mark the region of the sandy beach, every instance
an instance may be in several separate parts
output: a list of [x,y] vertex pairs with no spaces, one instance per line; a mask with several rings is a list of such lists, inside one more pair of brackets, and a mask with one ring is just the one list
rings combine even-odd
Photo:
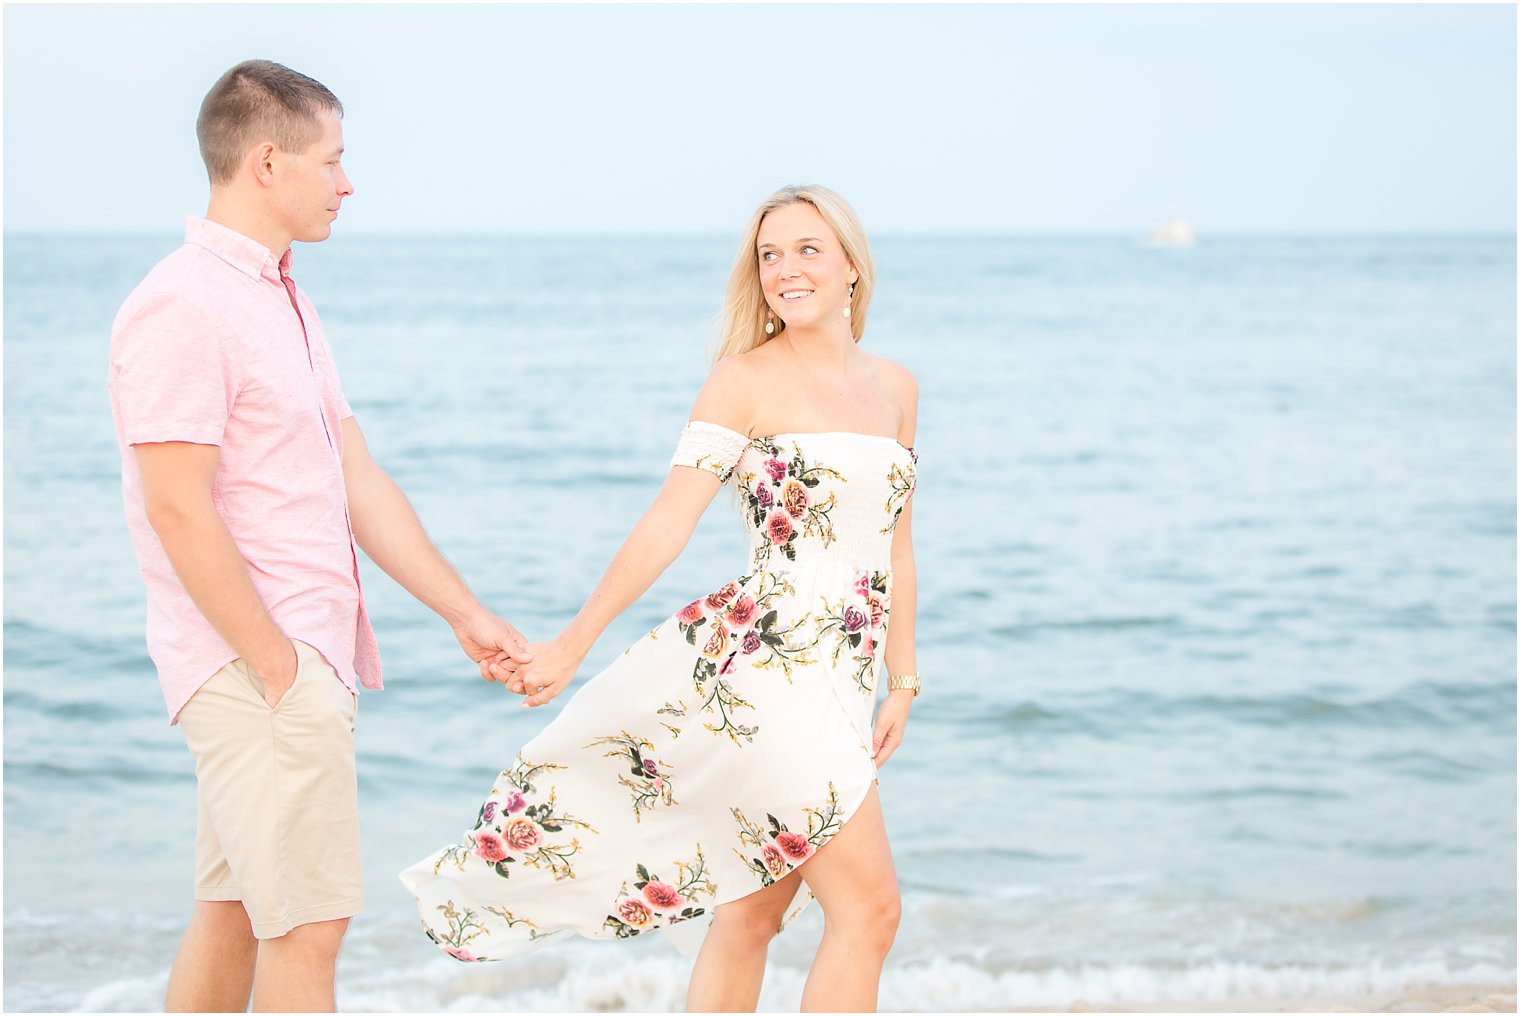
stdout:
[[[1154,1013],[1172,1012],[1179,1013],[1338,1013],[1357,1012],[1390,1013],[1441,1012],[1516,1012],[1516,984],[1506,984],[1430,985],[1410,985],[1401,991],[1369,994],[1351,998],[1331,997],[1304,999],[1263,998],[1129,1004],[1110,1004],[1080,999],[1065,1011],[1076,1013],[1121,1012]],[[1010,1011],[1027,1012],[1050,1011],[1030,1008],[1019,1008]]]

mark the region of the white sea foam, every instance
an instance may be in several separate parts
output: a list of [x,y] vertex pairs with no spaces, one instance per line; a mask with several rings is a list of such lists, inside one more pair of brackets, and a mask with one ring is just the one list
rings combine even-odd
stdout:
[[[1413,985],[1512,984],[1516,970],[1493,964],[1454,967],[1435,962],[1358,968],[1266,967],[1240,963],[1219,963],[1180,968],[1082,966],[994,972],[952,959],[888,966],[882,981],[880,1008],[884,1011],[980,1011],[1024,1007],[1067,1008],[1081,998],[1092,1002],[1151,1003],[1216,1000],[1342,998],[1402,990]],[[690,965],[679,958],[613,956],[601,950],[602,956],[581,956],[573,963],[554,962],[535,975],[501,965],[463,966],[440,958],[410,968],[346,969],[338,994],[339,1008],[346,1011],[541,1012],[654,1012],[682,1010]],[[73,1011],[117,1012],[151,1009],[161,1004],[166,977],[128,978],[100,986],[83,997]],[[804,970],[771,967],[761,1002],[761,1010],[797,1010],[806,974]]]

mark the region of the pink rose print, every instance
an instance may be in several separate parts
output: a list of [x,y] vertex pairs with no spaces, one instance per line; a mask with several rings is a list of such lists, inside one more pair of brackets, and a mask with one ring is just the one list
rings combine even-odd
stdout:
[[751,654],[757,651],[760,647],[762,643],[758,634],[753,629],[745,633],[742,643],[742,651],[746,654]]
[[787,513],[794,518],[801,518],[805,513],[809,503],[809,499],[806,489],[802,484],[792,480],[785,486],[783,501]]
[[527,807],[527,803],[524,797],[518,791],[512,791],[507,793],[503,801],[503,807],[508,814],[515,814],[522,811]]
[[719,667],[718,672],[719,676],[726,676],[733,672],[736,668],[735,661],[736,653],[730,653]]
[[686,605],[677,615],[677,620],[683,624],[692,624],[703,618],[705,614],[702,601],[698,600]]
[[646,927],[650,922],[652,917],[650,909],[640,900],[636,898],[629,898],[617,906],[617,917],[627,925],[638,928]]
[[780,850],[771,844],[765,844],[762,850],[762,856],[766,868],[773,877],[780,878],[786,873],[787,863]]
[[485,803],[483,810],[483,821],[488,822],[494,822],[498,804],[494,799]]
[[854,634],[861,631],[865,627],[867,620],[865,613],[854,607],[846,607],[843,616],[844,629],[847,634]]
[[862,574],[857,580],[855,584],[855,590],[858,595],[864,598],[869,596],[870,589],[869,574]]
[[657,777],[659,774],[657,764],[654,759],[644,758],[641,761],[641,768],[648,777]]
[[767,534],[774,544],[781,545],[791,539],[794,533],[794,528],[786,512],[778,511],[772,514],[767,523]]
[[740,597],[729,606],[725,618],[734,629],[743,627],[752,621],[757,611],[757,604],[753,597],[746,595]]
[[657,881],[651,881],[644,886],[643,895],[650,905],[658,909],[667,910],[679,907],[682,903],[682,899],[675,888],[669,884]]
[[813,851],[813,847],[804,834],[788,831],[783,831],[776,835],[775,842],[782,852],[793,862],[798,862],[809,856]]
[[506,857],[508,852],[503,839],[492,831],[477,830],[473,835],[476,846],[475,854],[491,864],[502,860]]
[[542,841],[542,832],[539,826],[530,819],[520,817],[510,821],[503,830],[503,837],[508,848],[517,853],[529,853],[536,849]]
[[705,603],[709,609],[716,611],[722,608],[738,594],[739,590],[737,583],[731,582],[720,589],[706,597]]
[[763,466],[773,481],[779,481],[786,475],[787,469],[786,464],[774,457],[764,461]]
[[767,508],[771,507],[774,502],[774,497],[769,487],[762,482],[757,483],[755,490],[755,496],[757,501],[762,507]]
[[457,960],[464,962],[480,962],[469,951],[451,946],[443,946],[444,951]]
[[716,659],[726,651],[728,643],[728,634],[726,628],[717,624],[702,651],[702,655],[710,659]]
[[870,656],[874,655],[875,642],[871,635],[867,634],[864,639],[861,649],[864,656]]
[[869,601],[870,620],[872,628],[880,628],[884,619],[885,609],[883,600],[878,596],[870,596]]

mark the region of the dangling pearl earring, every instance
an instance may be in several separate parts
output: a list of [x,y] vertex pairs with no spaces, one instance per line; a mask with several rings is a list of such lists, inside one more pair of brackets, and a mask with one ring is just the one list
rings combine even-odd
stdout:
[[773,335],[775,331],[774,319],[769,314],[765,326],[765,333],[768,335]]
[[[843,317],[848,320],[851,316],[851,308],[848,302],[846,306],[843,310]],[[849,297],[852,301],[855,288],[855,283],[850,283]]]

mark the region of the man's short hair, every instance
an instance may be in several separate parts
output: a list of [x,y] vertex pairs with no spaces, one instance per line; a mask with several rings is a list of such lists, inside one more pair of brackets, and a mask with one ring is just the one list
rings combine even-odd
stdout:
[[327,111],[343,116],[342,104],[332,92],[316,80],[277,63],[265,60],[249,60],[232,67],[217,81],[203,100],[196,123],[200,151],[213,186],[231,181],[250,145],[269,140],[282,150],[294,153],[303,152],[320,137],[320,116]]

